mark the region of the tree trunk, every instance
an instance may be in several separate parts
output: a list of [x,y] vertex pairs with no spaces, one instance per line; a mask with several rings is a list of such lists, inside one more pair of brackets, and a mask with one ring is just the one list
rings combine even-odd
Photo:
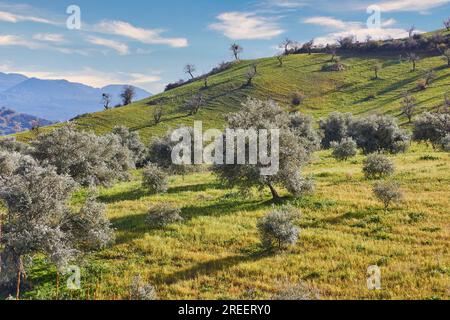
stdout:
[[273,185],[269,183],[268,186],[270,189],[273,199],[274,200],[279,200],[280,198],[280,197],[277,191],[273,186]]
[[56,274],[56,300],[59,300],[59,281],[60,283],[59,271],[57,271]]
[[16,300],[19,300],[20,298],[20,293],[21,277],[21,271],[20,269],[17,273],[17,277],[16,292]]

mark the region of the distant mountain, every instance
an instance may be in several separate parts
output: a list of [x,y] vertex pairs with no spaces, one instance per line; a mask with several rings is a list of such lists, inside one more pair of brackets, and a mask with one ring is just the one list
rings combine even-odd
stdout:
[[1,73],[0,71],[0,92],[7,90],[11,88],[28,79],[27,77],[19,74],[9,74]]
[[[100,111],[103,107],[101,99],[103,93],[108,93],[112,95],[113,100],[112,106],[116,105],[120,103],[120,99],[119,95],[124,85],[113,85],[102,88],[94,88],[83,84],[70,82],[66,80],[45,80],[34,78],[29,78],[19,75],[10,75],[0,74],[0,105],[13,109],[18,112],[33,115],[40,118],[48,119],[52,121],[66,121],[78,115]],[[136,94],[135,100],[141,100],[152,95],[148,92],[135,86]],[[2,91],[1,88],[7,88]]]
[[52,124],[52,122],[47,120],[42,119],[26,114],[17,113],[13,110],[6,108],[0,108],[0,136],[5,135],[11,134],[19,132],[28,130],[32,128],[34,124],[38,124],[41,126],[46,126]]

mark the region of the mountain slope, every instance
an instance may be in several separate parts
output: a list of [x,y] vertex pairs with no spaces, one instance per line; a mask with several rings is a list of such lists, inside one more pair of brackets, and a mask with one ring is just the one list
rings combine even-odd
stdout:
[[[398,117],[404,125],[405,121],[400,112],[403,92],[410,89],[416,98],[421,111],[437,108],[443,101],[444,95],[450,88],[450,70],[440,56],[424,56],[418,64],[417,71],[412,72],[410,63],[399,62],[398,55],[363,55],[341,56],[341,61],[346,65],[346,70],[341,72],[324,72],[321,68],[330,61],[331,56],[324,54],[303,55],[289,55],[285,58],[284,65],[280,67],[276,58],[267,58],[254,61],[242,61],[234,64],[230,69],[210,77],[208,88],[203,88],[203,81],[197,81],[124,107],[87,115],[77,120],[78,125],[84,129],[93,130],[98,133],[109,132],[115,125],[124,125],[140,133],[144,141],[149,141],[153,136],[165,134],[168,129],[183,125],[192,125],[194,120],[203,120],[205,128],[223,128],[225,115],[238,109],[247,96],[262,99],[273,99],[289,111],[298,110],[318,118],[328,115],[331,111],[350,112],[357,115],[375,113],[389,114]],[[206,100],[206,105],[196,116],[188,116],[181,108],[187,100],[200,91]],[[425,91],[416,91],[417,83],[429,69],[433,69],[437,77]],[[251,86],[245,86],[245,75],[250,67],[257,62],[258,74]],[[300,107],[294,108],[290,104],[292,93],[300,91],[306,95],[306,99]],[[159,125],[154,125],[152,115],[156,105],[160,105],[164,111],[163,121]],[[373,67],[381,62],[383,69],[379,72],[380,78],[374,81]],[[31,136],[25,134],[18,137],[25,140]]]

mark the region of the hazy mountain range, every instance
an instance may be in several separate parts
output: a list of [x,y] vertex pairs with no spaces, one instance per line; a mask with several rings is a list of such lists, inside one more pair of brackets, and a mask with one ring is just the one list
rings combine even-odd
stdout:
[[11,134],[31,129],[33,125],[46,126],[52,124],[50,121],[26,114],[18,113],[13,110],[6,108],[0,108],[0,136],[5,135]]
[[[120,94],[124,85],[111,85],[101,88],[96,88],[82,84],[70,82],[66,80],[44,80],[36,78],[29,78],[23,75],[17,74],[6,74],[0,72],[0,107],[11,109],[18,113],[28,114],[42,119],[46,119],[52,121],[65,121],[82,114],[95,112],[104,109],[101,102],[102,94],[107,93],[111,94],[112,100],[111,107],[120,103]],[[134,100],[140,100],[151,96],[150,93],[140,88],[135,87],[136,95]]]

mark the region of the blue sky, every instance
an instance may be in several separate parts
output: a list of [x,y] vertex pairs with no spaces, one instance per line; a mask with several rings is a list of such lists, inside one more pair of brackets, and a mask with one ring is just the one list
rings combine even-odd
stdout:
[[[230,60],[232,56],[228,49],[231,43],[237,42],[245,48],[241,58],[248,59],[276,55],[280,43],[287,37],[301,43],[314,38],[316,44],[332,42],[340,36],[352,34],[363,40],[369,33],[373,38],[404,37],[406,28],[414,25],[419,31],[431,31],[442,27],[442,21],[450,16],[450,0],[350,0],[346,1],[308,0],[173,0],[160,1],[152,0],[103,1],[72,0],[0,1],[0,72],[15,72],[47,79],[65,79],[98,87],[108,84],[129,83],[142,87],[154,93],[161,91],[168,82],[188,77],[183,73],[183,66],[189,62],[197,66],[197,73],[206,72],[222,61]],[[76,4],[81,10],[81,30],[69,30],[65,22],[69,16],[66,11],[69,6]],[[381,11],[381,28],[367,28],[367,8],[371,5],[377,5]]]

